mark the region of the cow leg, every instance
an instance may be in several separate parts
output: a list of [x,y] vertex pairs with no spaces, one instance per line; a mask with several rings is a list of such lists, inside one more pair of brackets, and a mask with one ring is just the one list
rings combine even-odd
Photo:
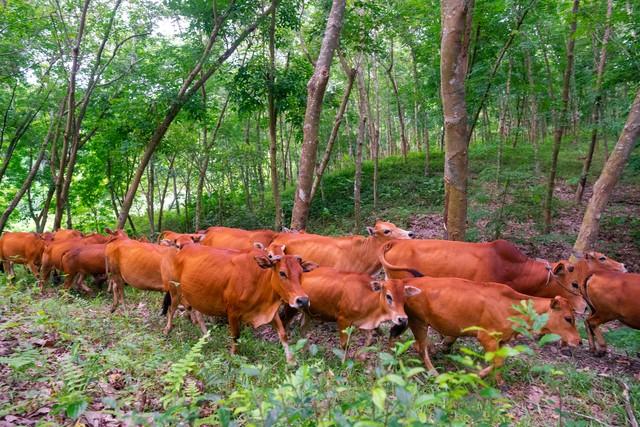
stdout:
[[[603,322],[597,314],[592,314],[586,321],[587,325],[587,329],[593,333],[595,340],[595,344],[592,349],[593,352],[595,349],[595,356],[600,357],[604,356],[607,352],[607,345],[602,332],[599,327]],[[590,344],[591,347],[591,341]]]
[[[477,337],[485,351],[486,352],[496,352],[499,348],[499,342],[493,337],[484,331],[480,331],[477,336]],[[486,377],[491,371],[500,367],[504,364],[504,359],[501,357],[495,356],[493,360],[491,365],[481,370],[478,374],[481,378]],[[497,372],[495,378],[496,376],[496,381],[500,384],[504,383],[499,372]]]
[[[167,313],[167,322],[165,327],[163,331],[164,335],[168,335],[172,328],[172,323],[175,312],[179,304],[179,295],[175,286],[171,284],[168,287],[171,300]],[[193,314],[192,310],[189,315]]]
[[115,312],[115,311],[121,301],[124,309],[124,300],[123,293],[124,283],[121,277],[117,277],[117,275],[113,275],[110,279],[111,287],[113,295],[113,301],[111,309],[110,308],[111,313]]
[[92,294],[92,290],[86,283],[85,278],[86,280],[86,275],[82,273],[79,273],[74,284],[74,286],[78,287],[80,289],[84,292],[88,294]]
[[71,273],[66,275],[63,285],[64,289],[69,290],[72,286],[74,283],[77,276],[76,273]]
[[6,260],[2,262],[4,270],[10,282],[15,276],[15,274],[13,270],[13,265],[10,261]]
[[39,273],[37,265],[36,266],[35,262],[31,262],[27,264],[28,266],[28,267],[36,279],[38,279],[39,275]]
[[198,325],[203,335],[207,333],[208,330],[205,323],[203,314],[196,310],[192,309],[193,317],[193,318]]
[[275,316],[272,321],[271,324],[278,334],[281,343],[284,349],[286,360],[288,364],[294,364],[295,362],[293,355],[290,350],[288,344],[287,338],[286,331],[278,313],[276,312]]
[[594,336],[594,332],[589,322],[592,316],[590,316],[590,317],[584,320],[585,330],[586,330],[589,346],[589,348],[592,353],[596,352],[595,340]]
[[425,366],[432,375],[436,375],[438,374],[430,359],[429,351],[428,326],[429,325],[414,319],[410,318],[408,324],[416,340],[417,351],[422,359]]
[[232,355],[237,353],[237,341],[240,336],[240,323],[239,316],[232,314],[228,314],[228,318],[230,334],[232,338],[232,342],[230,351]]
[[39,279],[40,290],[42,291],[44,290],[44,286],[46,281],[49,281],[51,273],[51,267],[47,264],[44,263],[41,265]]

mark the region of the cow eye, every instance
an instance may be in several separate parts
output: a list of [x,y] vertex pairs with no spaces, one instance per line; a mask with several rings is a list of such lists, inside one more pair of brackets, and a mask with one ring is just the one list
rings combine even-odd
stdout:
[[387,235],[391,233],[391,230],[387,229],[382,232],[386,235]]
[[603,262],[606,261],[606,257],[605,256],[601,256],[600,258],[599,256],[599,260]]
[[287,278],[287,276],[285,272],[284,271],[280,271],[279,273],[280,277],[285,278]]
[[579,284],[576,282],[572,282],[572,287],[577,289],[579,288]]
[[567,316],[563,319],[566,319],[564,320],[571,324],[573,324],[573,317],[569,316]]
[[393,299],[391,295],[390,294],[386,294],[386,299],[388,304],[391,305],[392,305],[393,301]]

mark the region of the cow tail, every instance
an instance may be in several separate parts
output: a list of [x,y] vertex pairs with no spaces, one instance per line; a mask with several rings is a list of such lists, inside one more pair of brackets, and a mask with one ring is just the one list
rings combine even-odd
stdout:
[[400,271],[405,271],[411,274],[415,277],[424,277],[424,274],[415,269],[409,267],[405,267],[392,264],[387,261],[385,257],[386,252],[393,248],[395,242],[389,242],[383,245],[379,253],[379,259],[382,265],[385,270]]
[[390,329],[390,338],[396,338],[403,334],[406,330],[408,328],[408,324],[406,322],[405,324],[395,325]]
[[165,316],[167,315],[169,307],[170,307],[172,300],[170,292],[165,292],[162,309],[162,315]]

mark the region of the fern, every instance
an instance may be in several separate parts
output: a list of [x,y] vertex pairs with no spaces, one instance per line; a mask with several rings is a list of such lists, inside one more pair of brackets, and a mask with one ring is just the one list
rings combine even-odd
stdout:
[[87,378],[82,367],[74,362],[71,357],[62,360],[60,366],[63,377],[63,386],[58,394],[57,403],[54,407],[54,412],[59,413],[64,412],[66,416],[72,419],[77,419],[86,409],[90,401],[85,393],[88,382]]
[[[164,408],[168,407],[170,403],[178,397],[188,375],[193,372],[202,357],[202,350],[209,337],[209,331],[203,336],[198,341],[184,357],[170,367],[169,371],[164,377],[165,384],[164,389],[165,393],[161,400]],[[192,380],[187,386],[186,395],[192,398],[197,396],[199,391]]]

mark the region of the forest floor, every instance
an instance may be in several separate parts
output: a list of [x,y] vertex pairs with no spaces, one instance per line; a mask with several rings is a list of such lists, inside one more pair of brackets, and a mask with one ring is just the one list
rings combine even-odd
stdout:
[[[350,411],[381,422],[371,401],[386,369],[383,362],[389,351],[385,338],[380,336],[362,360],[350,357],[363,346],[363,337],[354,334],[348,358],[342,360],[335,324],[316,325],[309,334],[304,350],[296,327],[290,341],[296,344],[297,367],[288,367],[276,335],[268,326],[254,331],[244,327],[238,356],[228,355],[229,341],[225,322],[209,320],[211,336],[199,355],[192,356],[200,331],[185,318],[178,318],[169,337],[162,336],[161,295],[126,289],[126,310],[109,313],[110,296],[98,289],[95,298],[49,286],[42,295],[31,277],[21,272],[13,285],[0,276],[0,427],[18,425],[73,425],[77,423],[94,426],[199,424],[194,420],[211,416],[202,425],[226,424],[229,416],[241,425],[250,424],[267,404],[271,409],[278,399],[300,418],[289,418],[277,425],[298,424],[314,425],[314,416],[331,417]],[[612,322],[604,327],[609,353],[600,359],[591,355],[586,345],[568,352],[553,344],[540,348],[530,340],[520,339],[512,345],[525,344],[536,351],[508,359],[503,373],[505,384],[499,388],[491,379],[487,388],[463,375],[486,363],[481,359],[462,364],[480,349],[472,339],[458,340],[452,355],[437,353],[433,358],[440,377],[415,376],[416,394],[441,399],[425,409],[430,422],[487,425],[626,425],[630,407],[640,419],[640,332]],[[527,255],[555,260],[568,256],[585,208],[572,203],[575,182],[570,181],[579,169],[580,159],[561,159],[561,175],[556,195],[553,233],[541,235],[539,207],[545,179],[530,172],[530,152],[506,149],[506,160],[499,186],[495,185],[494,150],[472,152],[469,221],[469,239],[478,241],[505,238],[517,244]],[[378,216],[411,228],[422,238],[441,238],[441,177],[423,177],[421,155],[415,154],[406,165],[398,159],[385,159],[381,165],[380,205],[373,210],[370,189],[364,188],[363,198],[366,226]],[[637,185],[640,167],[621,181],[602,220],[598,250],[626,264],[630,271],[640,272],[640,190]],[[311,231],[329,234],[343,234],[353,226],[349,192],[353,190],[350,170],[328,174],[324,183],[326,198],[313,205]],[[403,367],[420,367],[414,350],[396,356]],[[176,368],[184,368],[183,382],[174,391]],[[434,153],[433,170],[441,168],[442,158]],[[371,166],[365,163],[364,180],[371,179]],[[352,424],[361,418],[346,418],[344,425]]]

